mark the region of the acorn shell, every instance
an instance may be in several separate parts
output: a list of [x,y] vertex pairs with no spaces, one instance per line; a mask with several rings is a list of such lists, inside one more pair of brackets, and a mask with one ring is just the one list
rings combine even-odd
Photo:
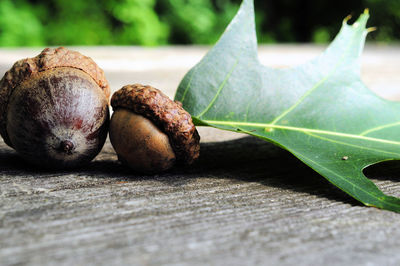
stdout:
[[120,161],[137,172],[148,174],[154,174],[163,172],[173,167],[176,161],[176,156],[168,136],[159,129],[153,122],[141,115],[135,113],[125,108],[118,108],[112,115],[110,122],[109,133],[110,141],[117,154]]
[[38,56],[31,58],[23,59],[16,62],[11,69],[6,72],[4,76],[0,81],[0,133],[6,143],[7,144],[12,147],[6,128],[8,102],[15,88],[25,80],[29,79],[31,76],[48,69],[63,67],[68,67],[81,70],[87,74],[96,82],[103,92],[106,99],[109,99],[110,95],[110,90],[109,85],[105,77],[103,72],[92,59],[81,54],[63,47],[57,48],[45,48]]
[[119,108],[126,108],[137,114],[139,114],[150,120],[163,132],[168,135],[170,141],[179,163],[190,164],[199,157],[200,151],[200,137],[192,121],[190,114],[184,110],[179,102],[175,102],[170,99],[166,95],[156,88],[139,84],[134,84],[125,86],[113,94],[111,100],[111,104],[114,111]]
[[45,168],[62,168],[79,166],[93,159],[100,151],[104,144],[107,135],[109,122],[109,100],[110,89],[102,71],[91,59],[76,52],[61,47],[56,49],[46,48],[37,57],[20,60],[7,72],[0,82],[0,133],[7,144],[15,149],[24,158],[29,162]]

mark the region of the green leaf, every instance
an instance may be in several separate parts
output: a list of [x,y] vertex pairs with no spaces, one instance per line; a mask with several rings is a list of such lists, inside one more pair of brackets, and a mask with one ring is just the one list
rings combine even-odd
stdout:
[[197,65],[186,74],[179,87],[175,99],[181,101],[185,109],[191,113],[196,124],[211,126],[222,129],[246,133],[274,143],[289,151],[332,183],[356,199],[369,206],[400,212],[400,199],[386,195],[379,190],[375,184],[363,175],[363,168],[375,163],[400,158],[400,104],[379,98],[364,85],[360,78],[359,58],[362,51],[367,33],[366,25],[369,15],[367,9],[353,25],[348,25],[346,18],[339,34],[322,55],[303,65],[287,69],[276,69],[263,66],[258,60],[254,18],[253,0],[244,0],[239,11],[219,41]]

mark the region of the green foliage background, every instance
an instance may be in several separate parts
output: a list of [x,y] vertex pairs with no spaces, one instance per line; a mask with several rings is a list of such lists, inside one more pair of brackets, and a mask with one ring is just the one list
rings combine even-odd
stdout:
[[[142,45],[149,46],[171,44],[210,44],[215,42],[234,15],[240,4],[241,0],[76,0],[50,0],[46,1],[28,0],[0,0],[0,46],[33,46],[56,45]],[[322,43],[330,41],[340,28],[341,20],[349,14],[359,14],[367,6],[371,11],[370,25],[378,26],[378,31],[370,35],[371,39],[378,41],[398,41],[400,37],[400,0],[363,0],[341,1],[307,0],[298,1],[286,0],[255,0],[257,15],[257,29],[260,42],[266,43],[283,42],[313,42]]]

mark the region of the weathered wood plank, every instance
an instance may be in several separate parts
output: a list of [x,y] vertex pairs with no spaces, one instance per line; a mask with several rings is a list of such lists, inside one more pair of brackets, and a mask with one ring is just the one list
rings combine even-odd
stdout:
[[[169,173],[153,176],[143,176],[133,173],[116,162],[116,156],[109,142],[95,161],[85,168],[69,172],[41,171],[25,165],[11,149],[0,143],[0,265],[47,265],[62,264],[66,265],[111,264],[162,265],[255,265],[259,264],[280,265],[398,265],[400,261],[400,215],[390,212],[364,207],[330,184],[288,153],[273,145],[257,139],[231,133],[201,128],[202,154],[198,163],[192,167],[174,169]],[[174,87],[186,70],[182,67],[163,72],[158,69],[144,71],[145,77],[138,71],[121,73],[116,70],[109,74],[114,89],[122,78],[124,82],[140,76],[150,83],[154,80],[165,86],[171,96]],[[387,193],[400,197],[400,163],[391,162],[368,169],[367,174]],[[292,48],[278,47],[275,52],[297,53]],[[369,58],[378,57],[381,48],[371,48]],[[392,54],[394,59],[400,55],[400,49],[389,48]],[[306,48],[304,54],[318,52],[319,48]],[[87,52],[109,54],[113,52],[87,49]],[[194,57],[200,57],[205,49],[193,51]],[[379,65],[369,61],[367,67],[368,71]],[[267,47],[263,57],[273,57]],[[0,62],[6,51],[0,53]],[[172,54],[179,55],[177,48]]]

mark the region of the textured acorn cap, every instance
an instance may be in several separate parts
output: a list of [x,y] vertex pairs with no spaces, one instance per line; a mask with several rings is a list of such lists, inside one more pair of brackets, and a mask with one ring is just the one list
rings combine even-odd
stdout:
[[110,93],[109,85],[105,77],[103,72],[92,59],[81,54],[63,47],[57,48],[46,48],[38,55],[36,57],[24,59],[17,61],[10,70],[8,70],[0,81],[0,133],[7,144],[11,146],[8,135],[6,131],[7,111],[8,102],[15,88],[25,80],[36,73],[50,69],[60,67],[69,67],[79,69],[83,71],[91,77],[98,85],[102,89],[107,100],[109,99]]
[[154,87],[137,84],[124,86],[112,95],[111,104],[114,110],[121,108],[126,108],[137,114],[139,114],[150,120],[168,136],[178,161],[186,164],[190,164],[199,157],[200,149],[200,137],[192,121],[190,114],[182,108],[181,103],[172,101],[162,92]]

